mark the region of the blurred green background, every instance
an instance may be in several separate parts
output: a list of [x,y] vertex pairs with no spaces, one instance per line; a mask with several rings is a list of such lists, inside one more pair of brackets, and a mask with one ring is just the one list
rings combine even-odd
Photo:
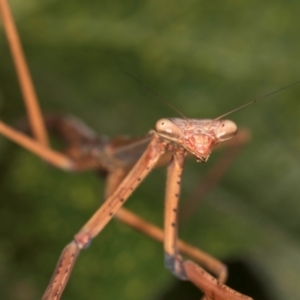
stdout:
[[[152,128],[158,118],[178,115],[165,104],[118,69],[125,70],[149,85],[190,118],[213,118],[249,101],[300,79],[300,66],[299,1],[179,1],[175,0],[153,1],[12,0],[11,3],[43,111],[72,114],[82,119],[99,133],[113,137],[119,135],[142,135]],[[252,139],[235,161],[221,181],[189,219],[180,224],[180,236],[218,258],[239,266],[238,271],[231,274],[232,286],[258,299],[300,299],[300,214],[299,187],[300,169],[299,142],[300,86],[296,86],[230,116],[239,126],[249,128],[252,133]],[[33,155],[1,137],[0,142],[0,293],[2,299],[39,299],[51,276],[61,250],[96,209],[102,199],[103,183],[94,173],[70,174],[52,168]],[[189,296],[185,286],[176,287],[176,296],[168,294],[177,283],[164,267],[162,246],[113,220],[79,258],[62,299],[200,299],[198,294]],[[26,115],[5,37],[1,29],[0,44],[0,118],[11,123]],[[165,170],[161,169],[150,175],[126,205],[160,226],[162,221]],[[215,153],[205,166],[188,160],[184,174],[182,206],[197,187],[205,173],[221,153]],[[257,286],[248,279],[249,274],[263,291],[256,295]]]

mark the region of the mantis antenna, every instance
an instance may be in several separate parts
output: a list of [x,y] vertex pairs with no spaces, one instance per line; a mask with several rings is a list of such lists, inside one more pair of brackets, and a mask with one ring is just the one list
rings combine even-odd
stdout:
[[271,96],[284,90],[294,86],[300,83],[300,80],[293,83],[283,87],[279,89],[264,95],[243,105],[224,114],[214,119],[214,120],[218,120],[224,118],[224,117],[233,113],[246,107],[255,103]]
[[185,119],[188,120],[188,118],[178,109],[173,105],[165,98],[163,97],[142,81],[135,77],[129,73],[123,70],[120,70],[120,71],[129,76],[136,81],[146,88],[156,96],[163,101],[176,112]]
[[[224,117],[244,108],[262,100],[280,92],[281,92],[286,89],[290,88],[300,83],[300,80],[295,82],[276,90],[257,98],[251,101],[220,116],[214,119],[213,120],[213,121],[218,120],[224,118]],[[138,79],[129,73],[123,70],[119,70],[129,76],[139,83],[145,87],[156,96],[162,100],[170,107],[181,116],[188,121],[188,118],[178,109],[173,105],[165,98],[156,92],[142,81]]]

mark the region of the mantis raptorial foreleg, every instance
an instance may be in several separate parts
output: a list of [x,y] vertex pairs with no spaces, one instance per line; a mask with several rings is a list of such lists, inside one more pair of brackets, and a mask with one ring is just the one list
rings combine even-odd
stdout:
[[74,264],[77,256],[80,250],[88,246],[92,239],[101,232],[101,231],[127,199],[133,191],[151,170],[161,155],[165,151],[164,147],[158,143],[160,137],[154,135],[150,143],[145,152],[136,165],[118,187],[116,191],[107,199],[91,218],[74,237],[74,241],[69,244],[64,250],[57,265],[56,270],[48,287],[42,299],[59,299]]
[[187,152],[178,150],[174,153],[172,162],[168,168],[165,204],[165,226],[164,224],[165,232],[165,263],[167,268],[177,277],[184,280],[188,280],[192,282],[197,286],[205,293],[205,297],[202,299],[211,300],[222,300],[226,299],[239,300],[251,300],[248,296],[243,295],[229,288],[218,281],[190,260],[183,261],[179,253],[177,232],[178,228],[177,216],[178,210],[178,203],[180,192],[180,185],[184,159]]
[[178,207],[180,192],[181,176],[183,168],[184,157],[186,156],[186,150],[180,149],[173,154],[173,158],[171,163],[168,167],[165,201],[164,228],[165,234],[164,251],[165,249],[165,264],[168,269],[177,277],[184,280],[187,280],[187,275],[186,277],[185,271],[182,265],[182,260],[179,254],[177,243],[178,237],[177,238],[178,218]]

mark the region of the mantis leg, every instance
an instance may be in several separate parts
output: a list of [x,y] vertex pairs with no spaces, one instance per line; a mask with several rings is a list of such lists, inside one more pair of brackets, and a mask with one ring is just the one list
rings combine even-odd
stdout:
[[12,56],[14,62],[18,77],[22,93],[24,98],[27,111],[33,132],[36,139],[40,141],[40,143],[46,146],[48,145],[48,141],[47,134],[43,121],[37,98],[30,74],[26,61],[19,37],[9,6],[6,0],[0,0],[0,14],[3,21],[3,25],[7,38],[9,46],[11,50]]
[[184,280],[189,280],[205,293],[205,300],[224,300],[228,299],[233,300],[251,300],[251,298],[241,294],[231,289],[210,275],[203,269],[191,261],[185,261],[181,258],[177,234],[177,230],[178,224],[177,219],[178,207],[178,203],[180,192],[181,177],[185,155],[185,151],[179,150],[174,153],[172,162],[168,168],[165,205],[165,241],[164,245],[165,249],[165,263],[167,268],[178,278]]
[[99,234],[128,198],[135,189],[151,170],[165,150],[165,146],[156,134],[153,134],[151,141],[143,155],[114,192],[101,206],[75,236],[73,241],[65,247],[60,257],[53,275],[43,297],[44,300],[49,299],[60,299],[61,296],[67,283],[72,269],[76,261],[76,259],[80,251],[88,246],[94,237]]
[[40,157],[49,163],[59,168],[66,170],[72,170],[73,166],[72,161],[67,157],[43,145],[31,138],[22,133],[19,132],[11,127],[0,121],[0,133],[4,136],[33,153]]

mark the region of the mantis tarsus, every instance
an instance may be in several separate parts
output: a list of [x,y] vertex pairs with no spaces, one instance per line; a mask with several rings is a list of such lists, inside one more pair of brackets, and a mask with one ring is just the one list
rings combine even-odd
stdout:
[[[51,282],[45,294],[43,299],[59,299],[70,274],[73,265],[80,250],[90,243],[92,238],[99,233],[114,214],[128,223],[135,217],[125,210],[118,210],[123,203],[129,196],[133,190],[154,166],[169,159],[165,155],[160,162],[160,156],[167,152],[172,152],[173,160],[168,170],[167,192],[166,197],[165,238],[166,265],[177,277],[190,280],[202,290],[208,299],[251,299],[225,287],[223,283],[226,278],[226,269],[218,261],[199,251],[193,258],[198,260],[219,278],[218,282],[203,270],[190,261],[184,261],[180,258],[178,249],[186,253],[195,249],[181,242],[177,243],[176,229],[177,201],[179,197],[179,184],[183,161],[187,151],[191,152],[199,161],[206,161],[214,145],[234,136],[237,127],[231,121],[211,120],[163,119],[158,121],[156,131],[152,131],[149,136],[141,141],[136,140],[136,147],[141,146],[141,151],[147,143],[147,148],[137,164],[131,169],[135,159],[124,165],[117,155],[113,156],[109,151],[113,143],[107,143],[103,141],[94,141],[89,146],[88,155],[76,157],[75,154],[63,155],[52,150],[47,147],[46,136],[40,112],[34,113],[36,106],[30,105],[28,110],[30,118],[33,122],[32,127],[36,140],[27,137],[13,130],[3,123],[0,123],[0,132],[54,165],[67,170],[79,170],[87,167],[85,160],[91,159],[91,163],[102,165],[108,172],[108,185],[106,193],[108,197],[105,203],[78,233],[75,238],[64,250]],[[21,67],[20,76],[21,80],[28,80],[24,84],[25,88],[31,85],[28,81],[29,75],[24,73],[24,67]],[[22,66],[20,51],[14,51],[17,68]],[[147,224],[147,231],[151,228],[156,230],[158,239],[162,239],[163,232]],[[1,0],[1,13],[7,17],[7,10],[4,0]],[[24,88],[24,94],[32,98],[28,89]],[[121,155],[127,146],[119,147]],[[12,48],[17,49],[12,37]],[[123,179],[130,168],[131,172]],[[6,20],[3,24],[8,24]]]

